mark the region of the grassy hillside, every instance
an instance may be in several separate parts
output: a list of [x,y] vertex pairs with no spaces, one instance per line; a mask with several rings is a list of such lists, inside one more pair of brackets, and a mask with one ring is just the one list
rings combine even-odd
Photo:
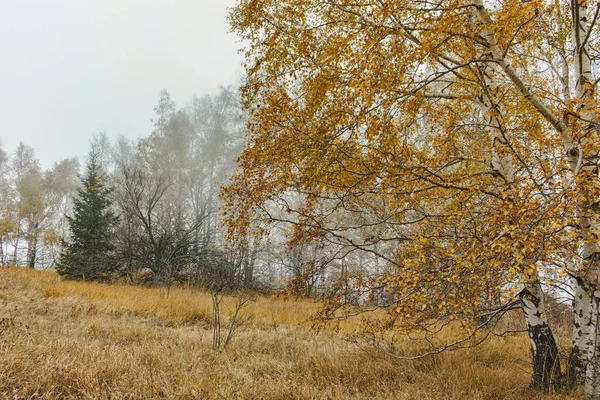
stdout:
[[546,398],[528,390],[530,370],[528,341],[525,336],[497,338],[479,348],[444,354],[413,362],[373,358],[333,332],[311,330],[310,317],[318,306],[311,302],[260,298],[242,311],[244,323],[227,349],[215,351],[212,347],[211,304],[209,295],[188,289],[174,289],[168,298],[158,289],[60,281],[54,273],[10,268],[0,268],[0,398],[62,399],[66,398],[131,399],[160,398],[187,399],[536,399],[575,399],[579,396],[555,395]]

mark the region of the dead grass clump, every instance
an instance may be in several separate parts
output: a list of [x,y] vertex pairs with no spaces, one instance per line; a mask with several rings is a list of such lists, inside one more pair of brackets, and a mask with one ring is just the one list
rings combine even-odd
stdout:
[[45,298],[54,298],[63,297],[65,296],[65,292],[61,289],[56,287],[48,287],[44,288],[42,296]]

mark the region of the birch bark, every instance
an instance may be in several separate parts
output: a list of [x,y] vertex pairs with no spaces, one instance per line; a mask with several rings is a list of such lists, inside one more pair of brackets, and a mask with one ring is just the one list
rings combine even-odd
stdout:
[[[597,199],[590,198],[598,184],[597,166],[595,160],[587,160],[587,152],[592,154],[594,147],[589,134],[593,128],[591,123],[596,117],[591,103],[595,100],[591,59],[589,53],[589,30],[587,2],[583,0],[572,0],[572,39],[574,51],[574,69],[576,81],[575,94],[578,101],[579,120],[574,123],[574,134],[579,137],[577,145],[567,150],[569,165],[575,176],[575,181],[579,193],[578,214],[580,230],[582,267],[575,271],[577,323],[580,327],[574,326],[574,345],[581,356],[585,354],[585,394],[590,399],[600,399],[600,351],[598,339],[600,332],[598,328],[598,299],[600,295],[597,286],[600,270],[598,256],[600,252],[598,241],[599,226],[595,215],[597,211]],[[577,363],[574,367],[581,369],[582,363],[580,358],[575,357],[573,361]]]
[[594,330],[593,322],[594,318],[593,302],[587,292],[575,279],[573,284],[575,291],[574,295],[573,308],[574,314],[573,329],[571,345],[572,345],[567,367],[566,377],[567,385],[572,389],[585,383],[586,370],[587,360],[592,358],[591,351],[593,347],[592,334]]
[[557,345],[552,332],[548,323],[543,291],[541,283],[539,281],[523,284],[522,289],[518,294],[523,304],[523,310],[527,324],[531,347],[532,357],[533,374],[531,384],[532,388],[545,391],[556,390],[560,387],[561,371],[559,354]]
[[[600,231],[595,215],[598,210],[598,202],[591,197],[598,184],[597,162],[589,155],[594,154],[595,145],[592,135],[588,135],[593,128],[593,122],[596,116],[591,105],[595,98],[591,59],[589,53],[589,29],[587,5],[586,0],[571,0],[572,18],[572,40],[574,52],[574,69],[576,81],[575,98],[579,105],[578,118],[567,125],[567,121],[560,118],[532,93],[517,72],[505,58],[504,54],[498,46],[495,34],[489,31],[482,32],[494,60],[521,93],[554,128],[560,136],[564,146],[566,159],[574,176],[574,188],[580,199],[576,210],[579,223],[580,251],[582,266],[571,272],[575,278],[578,296],[576,304],[578,326],[574,325],[573,341],[576,348],[572,360],[575,364],[567,369],[581,373],[584,363],[586,368],[585,381],[586,396],[591,399],[600,399],[600,331],[598,327],[598,319],[600,292],[598,285],[600,275],[598,238]],[[473,0],[475,11],[484,26],[490,26],[491,20],[482,0]],[[585,363],[581,362],[581,355],[585,355]]]
[[[530,340],[533,372],[530,386],[535,389],[545,391],[556,390],[560,387],[561,372],[558,348],[551,329],[548,323],[543,291],[537,268],[533,276],[520,275],[521,285],[519,294]],[[479,97],[478,102],[483,116],[486,120],[487,133],[491,140],[491,167],[510,187],[509,191],[514,191],[513,183],[515,174],[512,156],[505,130],[497,113],[499,109],[496,98],[497,84],[494,68],[488,64],[484,64],[481,68],[481,80],[486,88]],[[481,33],[484,37],[494,38],[486,28],[485,22],[478,13],[474,12],[473,19],[475,23],[481,25]],[[535,260],[522,260],[524,264],[535,264]]]

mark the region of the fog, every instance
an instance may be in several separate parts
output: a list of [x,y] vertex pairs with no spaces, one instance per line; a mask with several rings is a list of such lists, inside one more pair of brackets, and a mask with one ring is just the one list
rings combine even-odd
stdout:
[[4,149],[12,153],[20,141],[32,145],[44,168],[60,159],[87,154],[91,134],[103,131],[112,139],[120,135],[133,139],[145,136],[152,131],[153,106],[158,102],[160,89],[167,89],[176,102],[186,102],[195,94],[215,93],[220,85],[236,83],[240,78],[242,57],[236,52],[240,46],[226,23],[227,7],[233,5],[234,0],[57,0],[50,2],[43,0],[1,0],[0,27],[0,73],[2,129],[0,135]]
[[[222,210],[230,196],[219,197],[221,186],[229,182],[247,138],[247,117],[236,87],[242,76],[241,45],[229,31],[226,9],[236,1],[206,0],[129,0],[77,1],[73,0],[8,2],[4,2],[0,16],[0,48],[4,62],[0,64],[0,108],[2,115],[0,158],[0,264],[44,269],[55,268],[59,274],[73,279],[102,280],[120,279],[170,288],[176,282],[211,288],[269,288],[281,286],[287,280],[310,275],[306,285],[301,284],[302,295],[313,295],[348,271],[347,263],[365,266],[373,264],[364,256],[358,262],[340,251],[344,246],[333,242],[326,248],[319,243],[286,244],[286,225],[271,226],[274,232],[264,243],[249,232],[232,241],[225,233]],[[277,204],[268,204],[272,213],[280,210]],[[103,196],[87,204],[93,196]]]

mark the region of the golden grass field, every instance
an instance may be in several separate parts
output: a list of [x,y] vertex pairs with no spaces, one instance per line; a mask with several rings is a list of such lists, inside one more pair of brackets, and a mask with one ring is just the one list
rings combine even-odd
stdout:
[[209,295],[192,289],[175,288],[167,298],[159,289],[128,286],[61,281],[55,273],[12,268],[0,268],[0,398],[19,399],[316,399],[578,399],[579,395],[560,395],[545,396],[528,390],[530,373],[528,340],[523,334],[507,338],[496,338],[477,348],[447,353],[417,361],[404,361],[372,357],[331,330],[312,330],[310,320],[319,305],[308,301],[259,298],[242,311],[244,323],[226,349],[214,350],[212,345],[211,302]]

